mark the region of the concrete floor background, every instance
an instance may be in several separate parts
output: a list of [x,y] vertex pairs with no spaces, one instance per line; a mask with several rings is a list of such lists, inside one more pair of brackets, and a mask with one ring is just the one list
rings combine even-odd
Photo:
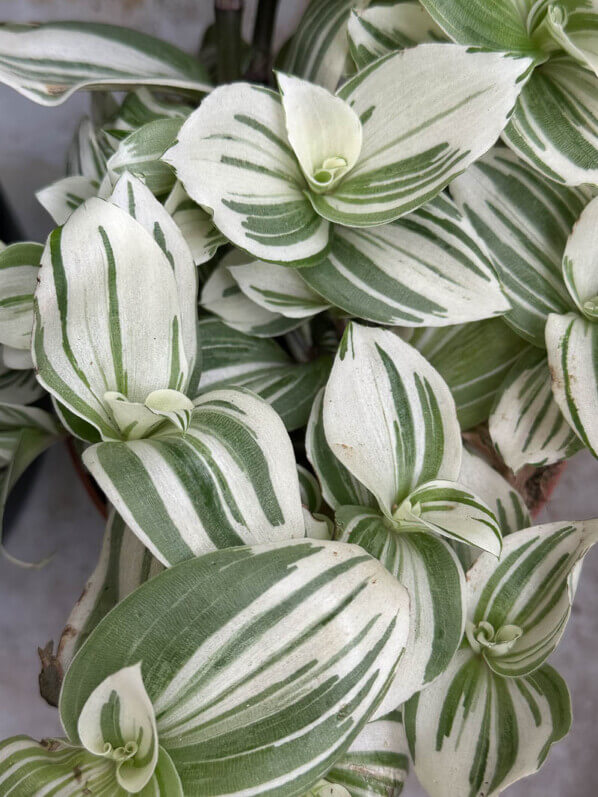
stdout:
[[[37,693],[38,662],[35,648],[57,637],[97,558],[104,525],[85,493],[62,445],[48,451],[8,543],[12,554],[35,561],[56,550],[56,556],[42,571],[23,570],[0,558],[0,738],[17,733],[27,733],[36,738],[60,733],[56,710],[46,705]],[[508,797],[595,797],[598,793],[598,768],[594,765],[597,741],[598,689],[595,676],[598,651],[598,553],[591,553],[585,566],[569,626],[560,647],[551,660],[568,682],[573,698],[574,722],[572,733],[552,751],[542,772],[507,789]],[[43,241],[51,223],[34,198],[34,191],[63,175],[64,154],[77,120],[87,109],[87,96],[79,94],[57,109],[39,107],[7,88],[0,86],[0,180],[30,239]],[[212,0],[43,0],[2,0],[0,11],[1,20],[26,21],[58,19],[84,19],[125,24],[167,39],[191,52],[196,51],[201,31],[212,20]],[[598,516],[598,463],[584,452],[572,460],[542,520],[580,519]],[[276,40],[281,43],[302,13],[307,0],[281,0]],[[420,797],[423,793],[412,777],[404,792],[407,797]],[[248,31],[255,8],[255,0],[246,0]]]

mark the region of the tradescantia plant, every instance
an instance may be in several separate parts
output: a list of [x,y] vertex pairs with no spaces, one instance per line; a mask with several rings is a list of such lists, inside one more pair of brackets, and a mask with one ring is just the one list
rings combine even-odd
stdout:
[[430,797],[492,797],[538,768],[572,723],[569,693],[562,678],[547,662],[567,625],[584,557],[598,537],[597,519],[533,526],[518,472],[539,474],[584,447],[597,454],[596,320],[598,316],[594,5],[589,2],[313,0],[270,70],[274,3],[259,2],[253,42],[240,41],[240,10],[215,0],[215,22],[201,44],[207,65],[169,44],[127,29],[82,22],[0,26],[0,79],[37,103],[55,106],[82,88],[96,93],[68,148],[66,175],[36,194],[56,226],[44,242],[17,242],[0,249],[0,515],[20,474],[49,444],[66,439],[107,501],[107,523],[100,555],[57,645],[43,650],[42,694],[59,711],[64,735],[39,742],[22,734],[0,742],[0,794],[12,795],[364,797],[401,794],[410,765]]

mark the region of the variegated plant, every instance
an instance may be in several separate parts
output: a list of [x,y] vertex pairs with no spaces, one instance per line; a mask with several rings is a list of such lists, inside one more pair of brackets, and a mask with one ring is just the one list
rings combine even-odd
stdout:
[[0,741],[0,794],[9,796],[200,797],[399,797],[410,763],[430,797],[496,797],[507,785],[537,770],[571,722],[568,688],[546,661],[564,633],[585,554],[598,538],[598,520],[533,526],[523,496],[472,447],[486,422],[505,471],[557,462],[584,446],[598,452],[598,219],[596,7],[594,0],[498,0],[313,0],[270,74],[267,19],[277,3],[259,1],[253,43],[241,42],[239,12],[216,0],[216,21],[202,44],[210,69],[174,46],[124,28],[83,22],[0,26],[0,80],[38,103],[55,106],[80,89],[95,90],[90,116],[81,120],[68,153],[66,175],[36,194],[56,225],[45,243],[0,244],[0,517],[12,485],[48,445],[68,436],[107,500],[107,524],[99,559],[66,624],[55,655],[45,649],[42,695],[59,709],[65,737],[38,742],[24,735]]

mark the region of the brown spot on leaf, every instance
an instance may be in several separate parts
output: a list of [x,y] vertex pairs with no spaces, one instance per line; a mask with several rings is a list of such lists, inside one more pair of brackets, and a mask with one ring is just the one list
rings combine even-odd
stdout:
[[63,676],[62,666],[57,658],[53,653],[54,642],[51,639],[44,648],[38,648],[38,653],[41,664],[41,671],[38,678],[40,694],[47,703],[52,706],[57,707]]

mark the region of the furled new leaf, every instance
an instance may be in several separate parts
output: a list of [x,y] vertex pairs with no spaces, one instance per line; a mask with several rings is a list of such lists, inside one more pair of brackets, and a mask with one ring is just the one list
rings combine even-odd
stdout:
[[43,245],[35,243],[15,243],[0,251],[0,343],[11,348],[29,350],[31,343],[31,333],[33,325],[33,295],[36,285]]

